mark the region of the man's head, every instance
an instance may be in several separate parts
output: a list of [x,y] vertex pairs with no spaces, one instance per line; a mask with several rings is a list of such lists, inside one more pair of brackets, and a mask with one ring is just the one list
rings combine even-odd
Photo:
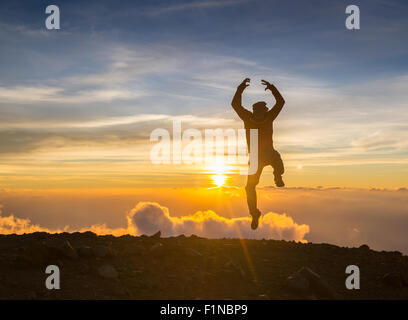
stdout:
[[268,108],[266,106],[266,102],[262,101],[258,102],[257,102],[252,106],[253,108],[253,116],[255,120],[263,120],[265,117],[266,113],[268,110]]

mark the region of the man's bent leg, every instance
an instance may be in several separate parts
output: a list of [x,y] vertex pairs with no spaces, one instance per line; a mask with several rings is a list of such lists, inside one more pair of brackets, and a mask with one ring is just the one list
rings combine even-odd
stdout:
[[274,174],[275,182],[276,186],[280,187],[284,187],[284,183],[282,179],[282,176],[284,172],[284,165],[281,156],[277,151],[273,149],[272,151],[271,158],[271,164],[274,170]]

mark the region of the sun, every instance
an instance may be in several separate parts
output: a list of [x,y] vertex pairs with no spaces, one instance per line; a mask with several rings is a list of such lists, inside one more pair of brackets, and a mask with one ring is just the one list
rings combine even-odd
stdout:
[[226,180],[227,177],[223,174],[219,174],[211,176],[211,178],[216,186],[219,187],[223,186],[225,184]]
[[213,183],[218,187],[224,186],[225,185],[228,178],[227,175],[229,172],[229,168],[222,164],[215,164],[217,165],[208,166],[207,168],[207,172],[211,174],[211,178]]

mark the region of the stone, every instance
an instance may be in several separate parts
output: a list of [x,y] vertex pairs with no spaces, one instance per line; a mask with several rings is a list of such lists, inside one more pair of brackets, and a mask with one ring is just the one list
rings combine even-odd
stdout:
[[85,258],[89,258],[94,256],[94,253],[91,247],[87,246],[81,246],[83,247],[79,247],[77,250],[79,256]]
[[189,257],[193,257],[200,258],[204,256],[199,252],[196,250],[192,248],[186,248],[185,251],[186,255],[191,256]]
[[78,255],[77,251],[73,248],[69,241],[66,241],[61,247],[60,249],[64,256],[72,260],[76,260],[78,259]]
[[370,249],[368,245],[364,244],[360,246],[359,249],[366,251],[369,251]]
[[92,268],[92,267],[87,264],[82,264],[79,270],[79,274],[86,275],[96,270]]
[[228,261],[224,264],[224,270],[225,270],[239,276],[244,277],[245,277],[245,272],[242,267],[239,263],[234,263],[232,260]]
[[82,236],[90,238],[97,238],[97,236],[94,232],[90,231],[86,231],[82,233]]
[[43,240],[47,238],[49,235],[48,233],[44,232],[36,232],[32,233],[32,236],[35,238],[39,240]]
[[328,298],[332,299],[336,297],[336,295],[335,291],[331,288],[329,284],[316,273],[314,271],[307,267],[303,267],[302,269],[298,271],[299,275],[303,277],[307,280],[309,281],[310,287],[316,294],[323,298]]
[[29,291],[24,294],[25,297],[23,297],[27,300],[34,300],[38,299],[37,294],[35,291]]
[[104,265],[98,268],[98,273],[101,277],[111,279],[115,279],[118,277],[118,273],[116,269],[113,266],[109,265]]
[[47,258],[47,251],[45,247],[40,245],[35,245],[32,247],[25,251],[23,255],[18,258],[18,261],[22,262],[22,265],[26,264],[28,266],[36,266],[41,265],[45,263]]
[[160,238],[161,236],[161,231],[159,231],[157,232],[150,237],[152,238]]
[[401,272],[401,278],[402,284],[406,287],[408,287],[408,271],[405,271],[405,270]]
[[100,258],[111,257],[115,254],[113,254],[113,250],[109,247],[104,245],[97,245],[92,248],[92,250],[93,254],[97,257]]
[[310,290],[310,286],[309,281],[302,276],[298,273],[295,273],[288,277],[288,278],[286,283],[289,290],[294,292],[294,293],[302,295],[308,295],[308,294]]
[[57,259],[65,257],[65,256],[62,249],[61,248],[54,245],[50,245],[46,244],[44,246],[47,252],[47,257],[52,260],[55,259]]
[[163,247],[163,244],[159,242],[157,243],[156,243],[150,247],[150,251],[153,252],[155,252],[162,247]]
[[402,288],[403,284],[402,279],[400,274],[394,273],[386,273],[385,275],[384,273],[383,279],[382,279],[385,284],[391,287],[396,288]]

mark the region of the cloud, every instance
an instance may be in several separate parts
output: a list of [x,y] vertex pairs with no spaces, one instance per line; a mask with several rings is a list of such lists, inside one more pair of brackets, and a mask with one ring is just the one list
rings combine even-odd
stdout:
[[152,15],[156,15],[173,12],[185,10],[190,9],[202,9],[222,7],[231,6],[241,4],[249,0],[220,0],[214,1],[207,0],[203,1],[192,1],[184,2],[167,6],[151,9],[147,12]]
[[353,247],[365,244],[376,250],[397,250],[408,253],[407,234],[408,222],[407,218],[408,198],[403,188],[395,189],[383,189],[337,188],[300,188],[286,188],[282,190],[277,188],[259,188],[258,199],[261,211],[266,208],[279,212],[286,211],[296,222],[305,223],[311,227],[311,231],[305,238],[309,241],[315,243],[323,242],[337,245]]
[[225,218],[220,216],[211,210],[205,211],[199,211],[191,215],[180,217],[174,217],[170,216],[168,209],[153,202],[139,202],[135,208],[128,214],[127,219],[130,232],[137,235],[145,234],[150,235],[160,230],[164,237],[175,236],[182,234],[188,236],[192,234],[208,238],[222,238],[271,239],[279,239],[300,241],[305,242],[304,237],[309,231],[309,226],[304,224],[300,225],[294,222],[292,218],[284,214],[279,214],[271,212],[265,214],[260,221],[258,230],[252,231],[250,227],[251,219],[246,217],[234,218]]
[[[0,217],[1,233],[15,232],[20,233],[49,228],[49,232],[57,232],[69,225],[68,231],[90,230],[99,234],[151,234],[160,229],[163,234],[192,233],[203,234],[207,237],[219,236],[248,237],[252,236],[279,239],[303,239],[313,243],[328,243],[341,246],[357,247],[365,243],[375,250],[400,251],[408,254],[407,228],[408,188],[404,187],[396,189],[369,189],[329,187],[262,188],[258,187],[258,200],[260,210],[265,213],[259,229],[255,232],[249,229],[249,219],[235,216],[247,213],[245,198],[245,191],[241,188],[235,190],[236,196],[226,192],[220,193],[221,189],[159,188],[156,184],[155,189],[111,191],[114,189],[99,190],[94,192],[80,190],[70,191],[65,190],[49,192],[42,190],[17,191],[12,189],[0,191],[0,201],[14,217]],[[171,216],[167,209],[157,204],[149,205],[141,200],[150,198],[160,203],[166,203],[171,209]],[[309,233],[299,227],[305,225],[310,228]],[[153,216],[160,217],[161,221],[152,220]],[[210,207],[212,211],[199,210]],[[215,199],[209,205],[208,199]],[[134,208],[135,201],[139,201],[138,205]]]
[[[330,82],[309,77],[246,57],[229,56],[222,52],[205,52],[193,46],[165,43],[135,45],[116,44],[94,53],[92,60],[96,64],[85,72],[70,65],[72,71],[60,78],[46,79],[32,79],[28,77],[20,83],[11,83],[0,87],[0,116],[1,134],[19,138],[17,144],[2,139],[0,150],[23,152],[25,156],[29,151],[38,150],[38,145],[47,145],[48,140],[60,137],[62,133],[67,139],[64,148],[73,149],[79,140],[83,144],[104,140],[109,149],[112,143],[127,142],[131,151],[134,144],[134,133],[145,138],[152,130],[140,122],[148,120],[155,125],[154,119],[178,115],[185,122],[189,121],[187,114],[197,119],[199,114],[205,125],[218,123],[235,127],[241,124],[228,104],[239,80],[248,75],[253,79],[243,98],[244,105],[249,106],[258,99],[266,100],[271,106],[274,102],[272,96],[265,93],[258,80],[262,78],[274,80],[288,102],[275,125],[275,140],[280,151],[287,156],[285,160],[289,163],[302,163],[309,166],[361,164],[405,164],[408,145],[406,122],[407,118],[403,110],[407,96],[405,88],[408,78],[406,74],[382,79],[332,86]],[[100,130],[85,134],[82,132],[93,129]],[[12,134],[3,131],[15,128]],[[190,121],[189,125],[201,125]],[[145,144],[148,149],[148,138]]]
[[96,224],[89,227],[85,227],[77,230],[75,231],[82,232],[91,231],[98,235],[108,235],[121,236],[129,233],[127,228],[111,228],[109,227],[105,224]]
[[390,134],[386,133],[382,131],[377,131],[375,132],[363,137],[360,137],[351,142],[351,146],[367,150],[381,148],[389,147],[393,147],[397,145],[401,142],[401,139]]
[[63,94],[64,90],[58,87],[30,87],[18,86],[13,88],[0,87],[0,100],[7,102],[20,103],[24,104],[36,102],[68,103],[79,103],[102,102],[117,100],[135,99],[141,96],[143,94],[124,89],[109,89],[85,90],[78,91],[77,93],[69,95],[67,94]]
[[292,240],[306,242],[304,237],[310,230],[309,226],[304,224],[300,225],[294,222],[292,218],[284,214],[279,214],[271,212],[266,214],[261,218],[258,230],[254,231],[250,229],[251,218],[224,218],[212,211],[199,211],[191,215],[179,217],[174,217],[170,216],[168,209],[154,202],[140,202],[127,214],[127,228],[111,228],[103,224],[96,224],[89,227],[77,228],[73,229],[66,225],[63,229],[51,229],[42,227],[32,223],[30,219],[18,218],[13,215],[3,217],[0,210],[0,234],[19,234],[35,232],[47,232],[51,233],[70,232],[80,232],[91,231],[99,235],[110,234],[117,236],[126,234],[139,235],[145,234],[151,235],[160,230],[163,237],[177,236],[183,234],[187,236],[194,234],[202,237],[211,238],[234,238],[257,239],[277,239]]
[[0,211],[0,234],[20,234],[36,232],[44,232],[57,233],[64,231],[59,229],[51,230],[32,223],[30,219],[19,218],[12,215],[6,217],[2,217]]
[[0,215],[0,234],[20,234],[38,232],[58,233],[65,232],[80,232],[91,231],[99,235],[108,235],[120,236],[128,233],[126,228],[110,228],[105,225],[107,224],[98,224],[78,229],[70,229],[69,226],[66,226],[62,229],[57,228],[57,229],[41,227],[41,225],[33,224],[30,219],[20,218],[16,217],[12,215],[4,217]]
[[[190,125],[201,128],[214,128],[237,124],[239,123],[234,119],[217,117],[217,118],[198,116],[187,114],[176,115],[164,114],[137,114],[133,115],[116,117],[101,117],[90,120],[76,121],[65,121],[45,120],[26,122],[18,122],[8,121],[0,122],[2,130],[9,129],[32,129],[38,130],[42,129],[47,132],[50,133],[52,129],[71,129],[96,128],[132,125],[140,123],[150,124],[154,121],[164,121],[169,122],[176,120],[180,121],[184,124]],[[153,123],[152,128],[162,125],[163,127],[166,123]],[[132,133],[136,130],[132,127]],[[207,125],[211,122],[211,126]]]

